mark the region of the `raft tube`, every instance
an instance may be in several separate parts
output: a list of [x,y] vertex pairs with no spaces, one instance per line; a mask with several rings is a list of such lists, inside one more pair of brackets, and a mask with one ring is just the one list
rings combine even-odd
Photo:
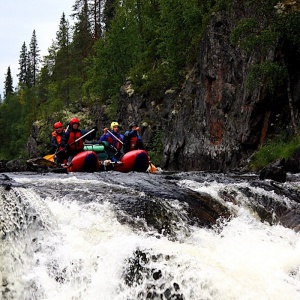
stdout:
[[84,145],[84,150],[87,151],[93,151],[97,153],[97,152],[101,152],[105,151],[105,149],[104,145],[96,144],[87,144],[89,145]]
[[106,151],[105,152],[106,148],[104,144],[85,144],[84,146],[84,150],[87,151],[94,151],[97,155],[99,160],[102,161],[107,160],[109,157]]
[[70,172],[93,172],[98,171],[100,167],[99,160],[97,154],[93,151],[83,151],[79,153],[72,159],[71,165],[66,169]]
[[122,164],[116,164],[114,168],[115,171],[123,172],[126,173],[131,171],[142,172],[146,172],[149,166],[150,162],[150,160],[148,154],[145,150],[133,150],[131,151],[126,153],[121,159]]

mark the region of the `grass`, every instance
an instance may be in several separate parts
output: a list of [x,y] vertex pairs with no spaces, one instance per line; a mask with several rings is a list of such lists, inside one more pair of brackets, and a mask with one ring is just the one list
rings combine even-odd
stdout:
[[264,167],[274,161],[280,158],[284,158],[287,159],[291,157],[300,146],[300,136],[296,136],[286,142],[282,137],[273,140],[268,142],[264,145],[260,147],[254,155],[251,162],[251,166],[254,170],[258,170]]

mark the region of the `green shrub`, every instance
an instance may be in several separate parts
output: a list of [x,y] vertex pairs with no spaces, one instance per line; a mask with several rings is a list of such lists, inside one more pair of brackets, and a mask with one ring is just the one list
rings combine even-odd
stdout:
[[300,136],[297,136],[286,142],[282,137],[281,137],[268,142],[266,145],[261,146],[258,150],[254,155],[251,162],[251,165],[254,170],[257,170],[262,168],[279,158],[283,158],[287,159],[290,158],[299,147],[300,143]]

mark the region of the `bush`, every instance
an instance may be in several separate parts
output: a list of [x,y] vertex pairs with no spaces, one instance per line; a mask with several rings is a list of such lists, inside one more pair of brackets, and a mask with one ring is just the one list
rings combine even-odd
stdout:
[[290,141],[286,141],[281,137],[268,142],[266,145],[260,147],[253,157],[251,163],[252,169],[256,170],[260,169],[264,167],[277,159],[282,158],[289,159],[299,147],[300,141],[300,136],[295,136]]

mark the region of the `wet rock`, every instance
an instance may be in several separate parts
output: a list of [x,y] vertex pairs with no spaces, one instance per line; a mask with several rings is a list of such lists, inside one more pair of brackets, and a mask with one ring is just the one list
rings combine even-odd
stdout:
[[299,173],[300,171],[300,147],[286,162],[286,171],[288,172],[295,173]]
[[262,180],[266,179],[270,179],[274,180],[278,182],[285,182],[286,180],[285,160],[286,159],[279,159],[262,169],[259,175],[259,178]]
[[22,172],[27,170],[26,163],[25,161],[21,159],[16,159],[18,160],[1,160],[0,163],[0,172]]

